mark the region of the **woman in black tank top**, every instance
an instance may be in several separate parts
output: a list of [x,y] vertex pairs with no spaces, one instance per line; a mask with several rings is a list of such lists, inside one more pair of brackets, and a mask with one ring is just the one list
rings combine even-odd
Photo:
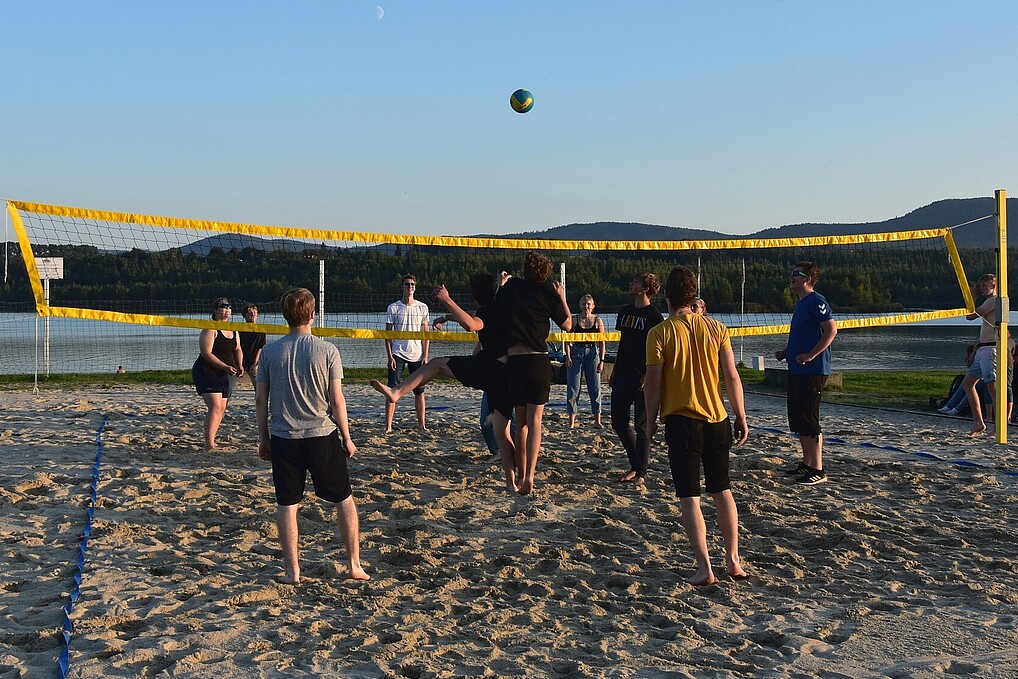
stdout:
[[[210,450],[217,448],[216,436],[237,378],[243,375],[243,359],[237,331],[207,328],[201,331],[199,338],[199,355],[192,368],[192,378],[197,392],[203,399],[207,407],[204,425],[205,448]],[[213,304],[210,317],[215,321],[229,321],[232,311],[229,298],[218,298]]]

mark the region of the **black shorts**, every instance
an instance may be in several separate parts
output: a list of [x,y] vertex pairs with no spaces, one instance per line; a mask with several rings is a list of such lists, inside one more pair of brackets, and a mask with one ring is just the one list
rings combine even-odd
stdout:
[[273,480],[277,504],[284,506],[298,504],[303,497],[308,471],[311,475],[316,496],[326,501],[338,503],[351,496],[352,492],[347,469],[347,455],[339,438],[338,430],[327,436],[298,439],[288,439],[272,436],[271,440]]
[[551,364],[548,354],[522,354],[510,356],[506,365],[508,397],[509,403],[513,406],[521,406],[530,404],[539,405],[547,404],[550,396],[551,376]]
[[468,356],[454,356],[448,358],[447,366],[457,380],[467,387],[487,391],[492,378],[492,370],[491,365],[492,361],[479,354]]
[[489,407],[492,411],[496,410],[508,419],[512,419],[513,405],[507,401],[506,390],[505,364],[482,354],[469,356],[455,356],[448,359],[447,366],[457,380],[465,386],[483,391],[488,394]]
[[717,423],[712,423],[679,415],[669,415],[665,422],[665,438],[668,449],[668,456],[677,497],[697,497],[701,496],[700,469],[702,464],[705,486],[708,493],[714,494],[730,489],[729,466],[729,453],[732,443],[732,426],[729,418]]
[[514,405],[509,397],[508,374],[507,365],[495,360],[490,367],[491,379],[486,389],[488,397],[489,408],[493,411],[497,411],[509,421],[514,417]]
[[799,436],[817,436],[822,433],[819,417],[819,412],[822,392],[828,377],[824,375],[802,375],[788,374],[787,411],[790,431]]
[[234,383],[229,374],[210,368],[199,358],[192,366],[192,380],[198,395],[209,393],[221,393],[224,398],[229,398],[232,392],[232,387]]

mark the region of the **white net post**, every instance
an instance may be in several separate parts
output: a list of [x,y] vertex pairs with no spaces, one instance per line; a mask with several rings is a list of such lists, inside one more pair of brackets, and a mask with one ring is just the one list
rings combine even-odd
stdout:
[[318,323],[319,327],[324,327],[325,311],[325,260],[319,260],[319,304]]

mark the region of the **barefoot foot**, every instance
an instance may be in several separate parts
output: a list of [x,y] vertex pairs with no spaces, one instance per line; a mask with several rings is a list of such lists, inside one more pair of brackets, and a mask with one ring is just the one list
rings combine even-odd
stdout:
[[735,579],[742,579],[748,577],[746,573],[738,562],[730,563],[726,566],[728,577]]
[[713,573],[710,569],[704,570],[702,569],[697,571],[697,573],[685,580],[689,584],[696,586],[704,586],[716,583],[716,579]]
[[370,385],[372,388],[385,396],[388,402],[395,403],[398,399],[391,388],[377,380],[371,380]]

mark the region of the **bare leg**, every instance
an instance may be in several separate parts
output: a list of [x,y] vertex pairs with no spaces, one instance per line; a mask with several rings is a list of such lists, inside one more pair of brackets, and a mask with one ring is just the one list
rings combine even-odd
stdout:
[[524,495],[529,494],[533,491],[535,480],[536,469],[542,437],[542,424],[544,404],[527,404],[525,408],[525,414],[528,430],[525,442],[525,465],[522,469],[523,477],[519,484],[519,493]]
[[742,577],[746,575],[741,566],[738,548],[738,535],[739,531],[737,506],[730,490],[726,490],[712,495],[716,506],[718,523],[725,547],[727,572],[730,577]]
[[440,374],[453,377],[452,371],[447,368],[448,357],[442,357],[429,362],[411,374],[395,388],[390,388],[378,380],[371,380],[370,384],[372,388],[386,396],[388,402],[394,403],[418,387],[428,383]]
[[352,495],[336,505],[339,521],[340,532],[344,542],[348,559],[349,578],[357,580],[367,580],[371,578],[362,568],[359,559],[359,519],[356,506]]
[[300,572],[299,565],[297,512],[299,505],[278,505],[276,520],[280,545],[282,550],[285,574],[282,582],[295,585],[300,583]]
[[986,426],[983,417],[982,406],[976,386],[979,380],[977,377],[966,375],[961,385],[966,393],[973,418],[973,424],[970,434],[975,435],[980,434],[986,430]]
[[711,584],[716,581],[710,562],[707,548],[705,523],[700,506],[700,499],[696,497],[682,497],[680,501],[682,523],[696,560],[698,569],[696,573],[685,581],[698,586]]
[[395,401],[387,401],[385,407],[385,412],[386,432],[387,434],[392,432],[393,421],[394,417],[395,405]]
[[526,463],[526,442],[529,435],[529,428],[526,417],[526,406],[516,406],[515,411],[516,431],[514,439],[514,447],[516,478],[517,487],[521,483],[525,475]]
[[517,482],[517,471],[516,448],[510,436],[510,421],[496,410],[492,414],[494,431],[499,448],[500,457],[505,475],[506,490],[510,493],[517,493],[519,489]]
[[986,382],[987,389],[989,394],[991,409],[990,407],[991,416],[994,421],[996,420],[995,413],[996,415],[996,381],[991,382]]
[[823,468],[822,452],[823,438],[822,433],[815,436],[799,436],[800,442],[803,451],[804,463],[813,469],[822,470]]
[[207,406],[207,411],[204,422],[205,447],[208,449],[213,449],[217,448],[216,438],[219,428],[224,417],[228,399],[224,398],[221,393],[207,393],[201,395]]
[[423,432],[427,432],[428,430],[426,426],[426,406],[425,393],[415,394],[415,407],[418,424],[418,429]]

